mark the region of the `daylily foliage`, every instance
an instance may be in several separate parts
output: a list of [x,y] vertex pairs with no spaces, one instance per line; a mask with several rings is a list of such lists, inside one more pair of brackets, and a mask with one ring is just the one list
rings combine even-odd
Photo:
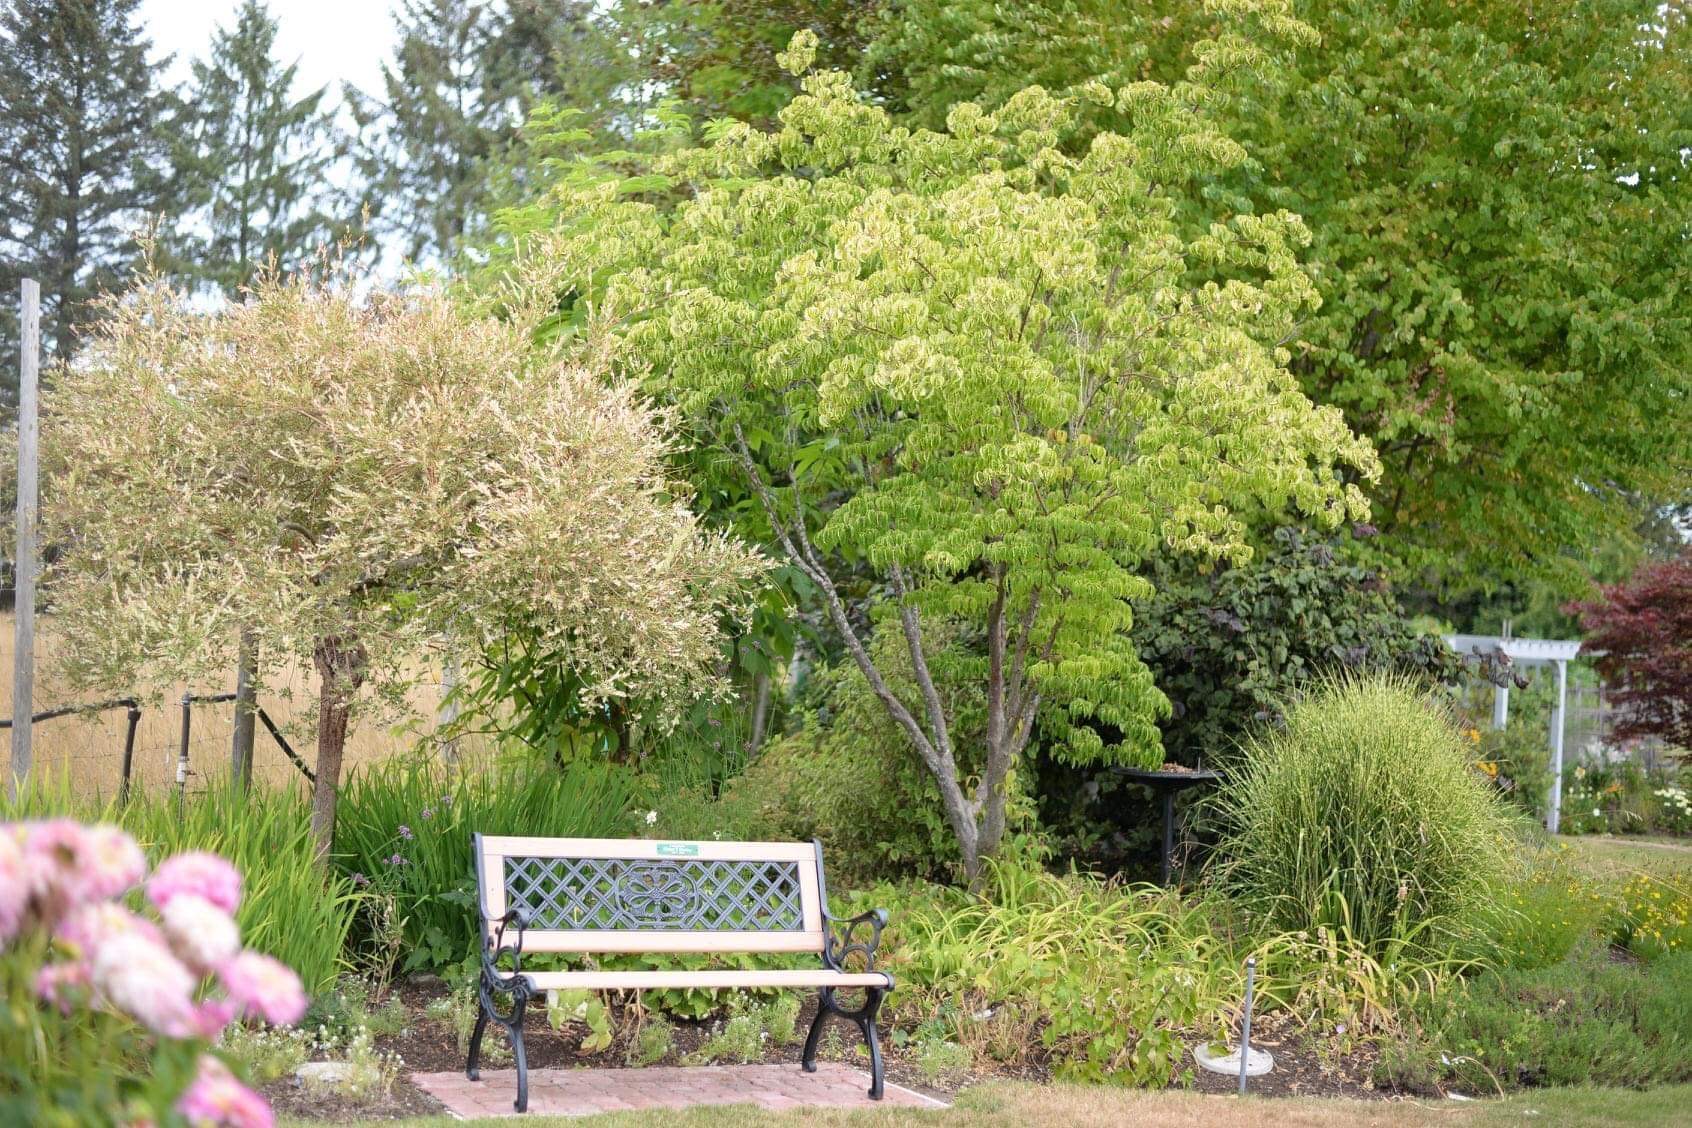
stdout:
[[[1189,238],[1173,217],[1204,179],[1244,159],[1241,148],[1209,124],[1214,94],[1201,67],[1183,84],[1090,85],[1063,99],[1030,87],[990,114],[967,102],[951,109],[944,132],[905,128],[856,96],[844,73],[808,73],[816,41],[801,31],[782,59],[803,85],[772,132],[729,121],[712,126],[706,144],[665,157],[655,175],[627,182],[591,166],[554,189],[545,228],[525,215],[516,262],[530,289],[563,295],[566,333],[614,325],[621,357],[742,480],[768,536],[817,586],[844,645],[936,779],[971,880],[1004,834],[1005,784],[1038,719],[1070,759],[1155,763],[1160,755],[1155,720],[1167,707],[1129,641],[1130,600],[1147,589],[1132,570],[1160,541],[1205,558],[1245,559],[1249,518],[1290,508],[1326,524],[1366,513],[1358,482],[1376,475],[1375,456],[1333,410],[1314,407],[1300,391],[1280,344],[1318,299],[1296,256],[1310,236],[1291,213],[1224,215]],[[936,623],[973,642],[988,716],[980,777],[961,778],[950,718],[929,672]],[[846,564],[871,570],[880,585],[878,607],[910,652],[920,707],[909,707],[884,677],[836,582]],[[1099,132],[1095,119],[1106,112],[1132,129]]]

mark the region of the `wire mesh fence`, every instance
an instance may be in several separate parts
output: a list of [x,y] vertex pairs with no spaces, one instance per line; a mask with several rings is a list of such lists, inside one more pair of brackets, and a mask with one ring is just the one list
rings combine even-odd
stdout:
[[[182,751],[182,694],[193,694],[187,745],[188,789],[199,790],[230,772],[235,706],[231,698],[236,676],[232,662],[227,685],[180,685],[142,699],[132,747],[132,788],[147,789],[175,786]],[[95,712],[78,712],[35,723],[33,735],[33,775],[38,779],[62,782],[82,795],[117,796],[122,783],[124,753],[129,722],[126,708],[120,706]],[[424,671],[398,723],[357,722],[348,739],[344,771],[414,748],[433,725],[441,701],[438,679]],[[314,708],[317,688],[315,675],[301,668],[270,672],[257,704],[309,769],[315,758]],[[53,661],[58,644],[51,615],[38,615],[36,629],[37,672],[32,712],[110,701],[100,694],[67,686],[56,674]],[[256,780],[282,785],[305,779],[261,720],[254,737],[253,773]],[[0,616],[0,716],[15,717],[10,676],[14,656],[11,612]]]

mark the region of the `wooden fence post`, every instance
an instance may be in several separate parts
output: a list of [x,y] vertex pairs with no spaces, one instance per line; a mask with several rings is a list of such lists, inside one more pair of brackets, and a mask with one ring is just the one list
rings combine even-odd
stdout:
[[22,304],[20,322],[21,359],[19,389],[15,580],[15,621],[12,746],[9,793],[14,799],[32,764],[32,724],[34,668],[34,610],[37,548],[35,539],[37,511],[38,407],[40,303],[39,285],[34,279],[24,278],[21,284]]

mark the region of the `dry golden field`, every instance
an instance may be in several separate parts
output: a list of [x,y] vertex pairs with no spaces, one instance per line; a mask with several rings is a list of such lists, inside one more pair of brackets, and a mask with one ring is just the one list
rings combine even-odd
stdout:
[[[122,707],[95,715],[62,717],[35,725],[33,743],[36,779],[68,777],[70,785],[79,793],[115,794],[121,778],[121,757],[127,721]],[[174,781],[181,736],[180,698],[185,689],[198,693],[228,692],[235,686],[233,662],[226,685],[174,686],[157,701],[145,701],[136,737],[133,770],[135,787],[162,787]],[[412,716],[396,727],[361,721],[349,738],[345,770],[415,747],[418,732],[428,732],[439,702],[438,671],[427,675],[411,696]],[[315,676],[304,670],[290,670],[284,677],[270,676],[277,692],[263,694],[259,700],[309,766],[314,760],[314,738],[308,719],[315,692]],[[228,771],[233,710],[232,704],[195,704],[190,729],[190,788],[204,787],[206,776]],[[39,616],[36,625],[37,666],[33,710],[39,711],[96,700],[101,695],[70,690],[55,676],[52,616]],[[261,725],[255,736],[255,776],[279,784],[301,778]],[[12,716],[13,615],[0,613],[0,716]]]

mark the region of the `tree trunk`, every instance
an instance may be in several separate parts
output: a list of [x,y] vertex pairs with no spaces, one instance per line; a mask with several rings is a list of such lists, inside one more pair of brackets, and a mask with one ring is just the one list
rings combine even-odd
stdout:
[[254,758],[255,726],[255,679],[257,667],[257,643],[250,631],[241,633],[236,684],[236,693],[231,752],[231,776],[233,786],[237,793],[244,795],[249,790]]
[[318,750],[312,799],[311,829],[316,840],[320,862],[326,862],[332,848],[334,834],[339,782],[352,702],[364,678],[365,652],[361,646],[338,639],[321,639],[315,649],[314,660],[321,681],[317,735]]
[[764,740],[771,702],[772,679],[766,670],[756,675],[754,682],[754,697],[750,733],[745,747],[744,760],[749,763],[757,754]]

